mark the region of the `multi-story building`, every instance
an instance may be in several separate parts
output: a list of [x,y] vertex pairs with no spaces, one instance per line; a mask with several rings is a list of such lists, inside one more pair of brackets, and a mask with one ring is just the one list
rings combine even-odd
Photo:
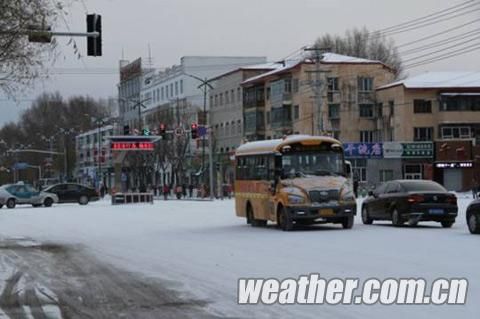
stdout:
[[142,59],[140,58],[130,63],[125,60],[120,61],[120,81],[118,85],[119,109],[119,116],[123,125],[125,125],[134,128],[138,120],[138,103],[140,102],[142,82],[144,72],[148,72],[148,70],[145,71],[142,66]]
[[[204,94],[204,89],[209,90],[209,86],[198,87],[206,80],[210,86],[213,78],[246,65],[265,63],[266,57],[236,57],[214,56],[187,56],[181,58],[180,63],[161,71],[153,71],[145,72],[141,85],[140,99],[146,107],[142,111],[143,125],[152,129],[157,129],[161,123],[166,124],[168,132],[179,127],[188,130],[191,123],[197,123],[201,126],[207,124],[206,113],[210,107],[208,96]],[[202,163],[206,164],[205,155],[208,151],[207,145],[202,143],[204,137],[195,141],[191,141],[186,150],[186,154],[176,154],[176,157],[188,157],[196,153],[198,156],[202,156]],[[172,171],[172,165],[166,164],[167,168],[162,170],[161,175],[170,177],[172,183],[176,182],[173,177],[179,175]],[[196,173],[198,168],[191,171],[182,173],[189,177]],[[208,136],[204,140],[208,143]]]
[[231,160],[231,155],[234,151],[243,141],[243,93],[241,83],[247,79],[272,70],[280,66],[278,63],[265,63],[254,65],[240,67],[210,80],[213,87],[209,92],[209,102],[210,108],[209,112],[210,120],[210,125],[213,129],[213,134],[214,138],[213,143],[217,166],[218,177],[217,178],[217,186],[225,183],[232,184],[234,177],[234,172]]
[[108,137],[115,135],[117,131],[117,124],[108,125],[85,132],[76,136],[76,177],[78,181],[86,185],[97,186],[98,184],[99,168],[101,172],[103,183],[109,188],[115,185],[114,176],[113,158]]
[[383,123],[383,133],[386,141],[394,141],[398,143],[383,143],[394,152],[400,142],[409,142],[418,145],[431,145],[426,156],[413,159],[403,156],[400,166],[400,174],[393,174],[397,178],[431,178],[443,184],[450,190],[464,190],[470,188],[474,177],[478,180],[480,167],[477,146],[480,141],[480,72],[432,72],[415,76],[377,88],[377,98],[379,107],[383,108],[383,119],[378,119]]
[[285,61],[282,67],[246,80],[242,85],[244,89],[244,128],[246,138],[250,140],[278,138],[286,134],[329,134],[344,141],[352,141],[371,142],[381,140],[380,129],[377,122],[379,111],[376,106],[375,87],[389,84],[394,78],[393,70],[381,62],[345,56],[331,53],[326,53],[318,64],[309,59],[298,61]]

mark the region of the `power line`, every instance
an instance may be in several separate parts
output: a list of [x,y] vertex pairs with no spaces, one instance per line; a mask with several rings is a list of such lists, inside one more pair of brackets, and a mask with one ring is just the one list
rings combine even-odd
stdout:
[[480,29],[476,29],[476,30],[453,36],[443,40],[438,41],[425,45],[404,51],[399,52],[400,55],[408,55],[419,52],[429,49],[445,45],[451,43],[456,42],[460,40],[468,38],[472,36],[480,33]]
[[466,15],[476,12],[480,11],[479,7],[478,9],[472,10],[446,18],[435,21],[430,22],[421,24],[416,26],[396,31],[385,33],[380,34],[379,36],[386,36],[384,35],[390,36],[394,35],[411,31],[413,31],[426,27],[450,20]]
[[404,43],[396,46],[398,48],[412,45],[438,36],[443,35],[462,28],[466,26],[471,25],[475,23],[480,21],[480,19],[476,19],[466,23],[449,29],[430,35],[420,38],[416,40]]
[[[433,51],[428,53],[417,56],[403,61],[404,62],[409,62],[417,60],[422,58],[427,57],[433,54],[439,53],[449,49],[457,48],[459,46],[464,44],[471,43],[472,40],[467,40],[454,45],[443,48],[440,50]],[[472,46],[468,46],[464,48],[466,49],[472,47]],[[475,45],[479,45],[480,43],[475,43],[473,46]],[[478,39],[480,39],[480,37],[475,38]],[[463,48],[459,49],[462,50],[462,49]],[[456,52],[460,50],[455,51]]]
[[375,31],[375,33],[387,33],[406,28],[416,25],[442,17],[454,13],[470,8],[479,4],[478,2],[471,4],[476,0],[470,0],[460,4],[425,16],[418,18],[402,23],[389,27]]
[[[463,48],[463,49],[450,52],[447,54],[434,57],[432,59],[428,59],[421,61],[416,62],[405,66],[404,69],[409,69],[417,67],[435,62],[441,61],[452,57],[455,57],[469,53],[480,49],[480,44],[476,44],[476,45]],[[469,49],[470,48],[472,49],[464,51],[465,49]]]

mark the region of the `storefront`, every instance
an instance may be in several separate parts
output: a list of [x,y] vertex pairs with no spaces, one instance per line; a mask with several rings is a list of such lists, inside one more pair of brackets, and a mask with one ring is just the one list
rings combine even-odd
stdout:
[[434,180],[443,185],[450,191],[466,191],[472,188],[474,181],[474,169],[473,140],[446,140],[436,142],[435,147]]

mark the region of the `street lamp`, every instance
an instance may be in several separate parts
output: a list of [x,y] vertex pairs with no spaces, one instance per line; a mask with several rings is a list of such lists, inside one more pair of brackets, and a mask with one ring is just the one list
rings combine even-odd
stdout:
[[[196,88],[201,89],[203,88],[204,101],[203,105],[203,109],[204,125],[207,130],[209,130],[209,122],[207,114],[207,98],[208,88],[213,89],[213,86],[209,83],[213,82],[213,79],[204,78],[204,79],[194,75],[186,73],[182,73],[185,75],[197,80],[202,83]],[[210,173],[210,196],[212,199],[213,193],[213,164],[211,159],[212,155],[211,142],[212,142],[210,137],[209,143]],[[204,175],[205,165],[205,133],[202,136],[202,182],[204,183],[205,179]]]
[[62,134],[64,137],[64,174],[65,182],[68,181],[68,160],[67,143],[68,137],[72,134],[76,132],[77,131],[73,128],[65,129],[67,128],[59,128],[59,134]]

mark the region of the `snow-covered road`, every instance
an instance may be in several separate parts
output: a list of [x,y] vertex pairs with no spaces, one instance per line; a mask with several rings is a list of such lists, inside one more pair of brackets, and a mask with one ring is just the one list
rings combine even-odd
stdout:
[[[234,217],[234,201],[198,202],[174,201],[158,201],[153,205],[111,206],[107,200],[85,206],[67,205],[35,209],[28,207],[12,210],[0,209],[0,238],[25,237],[42,242],[83,245],[100,260],[124,269],[167,281],[170,288],[185,294],[185,298],[194,297],[211,302],[209,310],[220,316],[251,318],[471,318],[480,318],[480,237],[469,235],[464,218],[465,208],[472,198],[459,199],[460,215],[452,229],[444,229],[434,223],[425,223],[415,228],[395,228],[386,223],[377,223],[372,226],[363,226],[358,215],[353,230],[344,230],[339,226],[328,225],[286,233],[270,227],[265,229],[246,226],[244,220]],[[327,306],[323,305],[273,306],[260,305],[244,306],[237,305],[237,282],[239,278],[252,277],[279,278],[295,277],[318,272],[324,278],[388,278],[423,277],[430,280],[439,277],[463,277],[469,279],[468,301],[466,306]]]

